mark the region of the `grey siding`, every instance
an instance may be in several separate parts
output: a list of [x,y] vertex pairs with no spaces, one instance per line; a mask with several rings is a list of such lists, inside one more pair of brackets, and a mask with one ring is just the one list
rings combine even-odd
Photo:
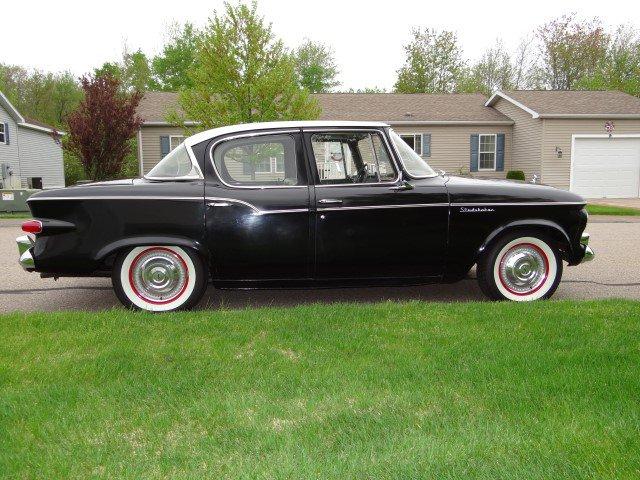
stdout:
[[[161,155],[160,136],[188,136],[191,134],[185,132],[182,128],[171,126],[142,126],[138,139],[142,143],[138,147],[138,159],[142,167],[142,174],[146,174],[152,168],[161,160]],[[142,159],[140,159],[140,152],[142,155]]]
[[543,128],[541,119],[535,119],[528,113],[504,99],[499,99],[493,107],[499,111],[514,120],[513,131],[513,146],[511,167],[507,168],[505,164],[505,170],[523,170],[527,181],[531,180],[534,174],[542,177],[542,180],[546,182],[544,178],[542,169],[541,152]]
[[431,156],[425,159],[433,169],[440,169],[453,174],[468,174],[470,167],[470,135],[475,134],[505,134],[505,142],[504,171],[489,171],[473,172],[472,176],[478,178],[504,178],[508,170],[512,169],[512,125],[496,124],[498,125],[455,125],[411,126],[391,125],[397,133],[431,133]]
[[[605,134],[605,119],[550,119],[546,118],[543,120],[544,128],[542,147],[542,162],[543,182],[559,188],[568,189],[570,185],[572,146],[572,135],[577,134]],[[614,120],[615,130],[614,135],[619,134],[640,134],[640,120],[621,120]],[[562,158],[558,158],[555,149],[557,145],[563,152]]]
[[42,177],[43,181],[43,188],[57,188],[65,186],[63,157],[61,145],[57,144],[49,133],[40,131],[21,126],[19,128],[19,150],[20,168],[23,188],[27,188],[27,179],[30,177]]
[[0,163],[6,163],[10,165],[14,174],[10,179],[6,179],[2,182],[4,183],[3,188],[21,188],[20,175],[19,148],[18,150],[19,141],[19,137],[17,125],[15,121],[4,108],[0,104],[0,123],[9,123],[9,133],[10,145],[0,144]]

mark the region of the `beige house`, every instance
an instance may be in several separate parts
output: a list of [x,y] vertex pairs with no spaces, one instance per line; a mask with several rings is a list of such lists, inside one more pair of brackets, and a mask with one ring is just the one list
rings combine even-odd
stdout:
[[[391,125],[432,167],[456,174],[466,174],[481,178],[504,178],[509,170],[522,170],[529,181],[535,176],[540,182],[574,191],[589,198],[606,197],[640,197],[640,99],[620,92],[529,91],[495,92],[489,99],[480,94],[372,94],[334,93],[314,95],[322,107],[322,120],[363,120],[382,121]],[[179,109],[177,94],[165,92],[147,92],[140,105],[139,113],[145,122],[139,132],[139,156],[141,172],[146,173],[167,153],[181,142],[187,132],[166,122],[167,112]]]

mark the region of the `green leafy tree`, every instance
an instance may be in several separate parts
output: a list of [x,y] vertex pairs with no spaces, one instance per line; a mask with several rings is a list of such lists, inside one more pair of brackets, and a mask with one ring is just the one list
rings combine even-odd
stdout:
[[186,88],[193,87],[193,83],[189,73],[193,67],[197,53],[199,38],[199,33],[191,23],[185,23],[181,28],[178,24],[171,27],[168,41],[164,45],[162,53],[152,59],[153,87],[158,90],[169,91],[177,91]]
[[471,67],[462,70],[457,81],[457,90],[461,92],[480,92],[487,95],[496,90],[508,90],[515,87],[515,69],[511,61],[510,54],[506,51],[502,42],[499,39],[494,46],[485,51],[480,60]]
[[428,28],[424,30],[417,28],[411,31],[412,39],[404,48],[406,56],[404,64],[397,72],[397,80],[394,87],[395,91],[401,93],[447,93],[456,90],[457,81],[464,67],[461,50],[458,44],[455,33],[448,31],[438,32]]
[[320,110],[316,101],[310,97],[308,92],[300,87],[297,81],[294,62],[281,41],[275,38],[271,28],[257,12],[257,6],[255,2],[249,6],[242,4],[235,6],[225,2],[223,14],[215,12],[205,31],[192,74],[193,87],[180,92],[179,99],[184,115],[170,114],[169,119],[176,123],[185,118],[200,122],[201,128],[212,128],[224,125],[276,120],[313,119],[319,116]]
[[339,73],[335,62],[333,49],[323,44],[306,39],[293,53],[297,72],[301,86],[313,93],[328,92],[340,84],[336,78]]
[[537,38],[539,42],[541,61],[539,67],[539,76],[544,85],[555,90],[570,90],[575,89],[579,81],[584,78],[597,76],[605,60],[609,43],[609,36],[604,30],[598,18],[590,20],[579,20],[574,13],[557,18],[539,27],[537,31]]
[[151,67],[146,54],[139,49],[134,52],[129,52],[125,44],[123,51],[122,59],[118,62],[106,62],[100,67],[95,69],[93,75],[95,77],[111,76],[119,80],[121,87],[124,91],[131,92],[136,91],[143,92],[154,87],[151,71]]

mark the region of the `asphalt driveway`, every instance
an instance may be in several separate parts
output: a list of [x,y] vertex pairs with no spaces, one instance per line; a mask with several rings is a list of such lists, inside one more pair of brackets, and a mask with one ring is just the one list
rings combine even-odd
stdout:
[[[640,300],[640,217],[591,217],[587,230],[592,236],[591,244],[596,252],[596,258],[593,262],[565,269],[564,277],[554,298],[561,299],[628,298]],[[86,278],[41,279],[39,275],[26,273],[19,267],[15,239],[20,233],[20,220],[0,220],[0,312],[21,311],[49,311],[79,309],[86,310],[101,310],[120,306],[111,288],[110,280]],[[305,290],[220,291],[210,287],[201,304],[202,308],[231,308],[249,306],[284,305],[315,302],[329,303],[339,301],[362,302],[376,302],[389,300],[458,301],[484,300],[471,271],[471,277],[453,285],[436,285],[413,287],[394,287]]]

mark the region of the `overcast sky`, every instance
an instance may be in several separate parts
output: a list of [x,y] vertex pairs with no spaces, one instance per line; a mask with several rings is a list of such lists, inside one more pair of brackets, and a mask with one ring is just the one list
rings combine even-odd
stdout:
[[[500,36],[508,48],[515,48],[521,38],[545,21],[565,13],[575,12],[584,17],[599,16],[606,26],[640,23],[640,0],[538,0],[534,2],[502,1],[445,2],[402,0],[388,1],[326,0],[310,2],[287,0],[260,0],[258,9],[273,24],[274,32],[292,48],[306,37],[333,45],[340,70],[341,88],[392,87],[397,69],[401,66],[403,58],[402,45],[408,41],[410,27],[425,26],[456,31],[466,58],[475,59]],[[24,1],[3,2],[1,30],[4,48],[0,49],[0,62],[53,71],[68,70],[79,76],[106,61],[119,59],[125,42],[131,51],[140,48],[152,56],[161,49],[168,26],[173,22],[192,22],[202,27],[213,10],[222,6],[222,1],[160,0],[144,1],[126,0],[90,1]]]

